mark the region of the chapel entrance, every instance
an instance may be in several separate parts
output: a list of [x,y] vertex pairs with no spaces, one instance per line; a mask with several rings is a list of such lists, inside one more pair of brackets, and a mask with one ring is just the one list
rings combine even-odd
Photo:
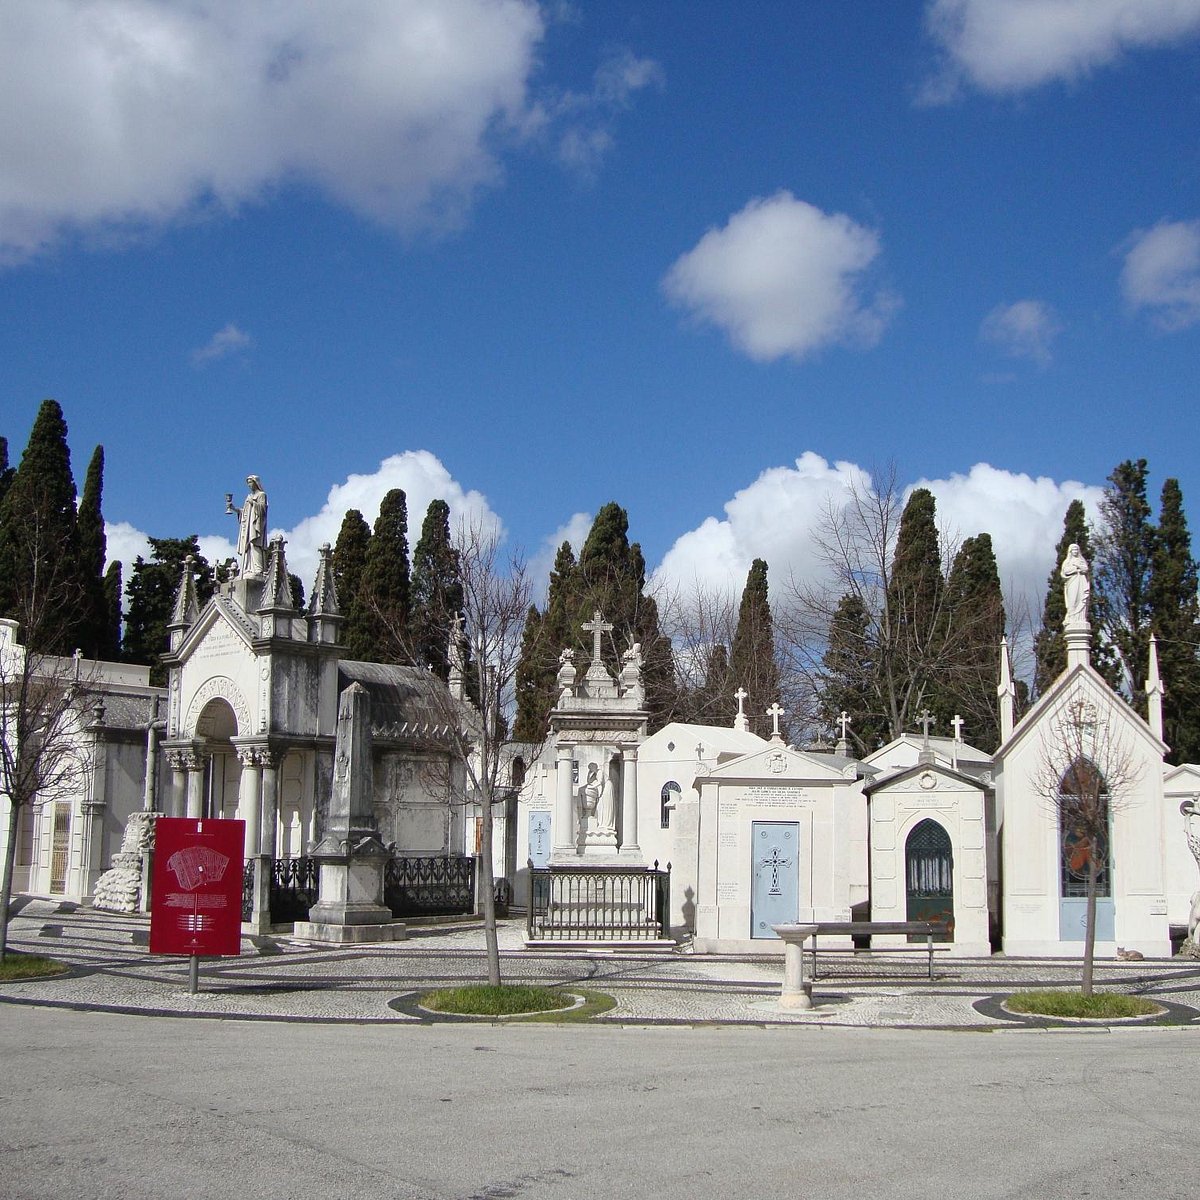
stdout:
[[55,802],[52,809],[52,824],[50,892],[54,894],[65,893],[70,855],[70,825],[71,807],[69,803]]
[[[953,862],[951,841],[947,832],[938,822],[927,818],[918,823],[909,835],[906,844],[906,920],[942,923],[946,932],[933,935],[935,941],[947,942],[952,940],[954,925]],[[926,936],[909,934],[909,941],[924,941]]]
[[798,822],[752,822],[751,938],[778,938],[772,926],[797,922],[799,913],[799,849]]

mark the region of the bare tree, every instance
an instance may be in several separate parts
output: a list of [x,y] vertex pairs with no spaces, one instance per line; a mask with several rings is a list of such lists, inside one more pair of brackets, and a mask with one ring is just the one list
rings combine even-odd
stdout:
[[1083,882],[1086,890],[1086,925],[1081,991],[1087,997],[1093,993],[1097,897],[1110,872],[1110,834],[1112,814],[1129,801],[1142,773],[1124,733],[1107,706],[1097,706],[1080,691],[1067,700],[1045,727],[1033,782],[1058,827],[1063,870]]
[[15,859],[22,811],[30,809],[35,801],[76,794],[83,784],[91,760],[82,730],[93,664],[84,660],[44,654],[18,643],[18,623],[12,619],[0,622],[0,787],[8,801],[7,839],[0,893],[0,964],[5,961]]

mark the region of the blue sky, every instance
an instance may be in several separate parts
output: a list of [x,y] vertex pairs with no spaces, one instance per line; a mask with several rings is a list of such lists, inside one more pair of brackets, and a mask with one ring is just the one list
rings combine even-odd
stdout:
[[1118,460],[1147,457],[1155,493],[1168,474],[1199,495],[1193,413],[1200,326],[1200,0],[954,0],[882,4],[460,0],[305,5],[16,0],[0,8],[0,424],[16,457],[43,396],[64,405],[79,479],[97,441],[107,448],[105,507],[113,553],[136,554],[141,535],[229,537],[222,496],[257,472],[302,575],[352,503],[372,518],[388,486],[408,489],[414,535],[429,498],[490,515],[537,561],[611,498],[630,510],[631,532],[666,578],[740,583],[753,556],[767,556],[775,578],[817,569],[808,532],[826,495],[891,460],[905,483],[929,482],[947,524],[963,536],[988,529],[1012,586],[1041,588],[1069,498],[1091,503]]

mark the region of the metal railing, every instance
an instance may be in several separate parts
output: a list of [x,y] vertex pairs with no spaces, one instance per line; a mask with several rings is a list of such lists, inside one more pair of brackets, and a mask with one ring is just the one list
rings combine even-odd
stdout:
[[526,933],[530,940],[645,941],[670,940],[670,864],[660,870],[657,860],[651,868],[568,867],[536,868],[529,862],[529,902]]
[[307,920],[311,906],[317,902],[319,890],[319,865],[317,859],[308,856],[273,860],[270,887],[270,912],[272,924]]
[[475,879],[476,859],[471,856],[440,856],[434,857],[396,856],[389,861],[385,869],[384,884],[384,902],[396,917],[471,914],[475,908]]

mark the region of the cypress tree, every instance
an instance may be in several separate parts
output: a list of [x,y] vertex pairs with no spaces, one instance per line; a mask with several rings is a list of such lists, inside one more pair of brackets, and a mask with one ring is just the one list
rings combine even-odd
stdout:
[[407,505],[405,493],[400,489],[392,489],[384,496],[368,547],[357,591],[352,603],[350,636],[345,638],[348,655],[357,660],[391,663],[408,661],[410,583],[407,536]]
[[342,643],[348,646],[354,638],[354,601],[357,594],[371,536],[370,528],[358,509],[350,509],[345,513],[332,554],[334,577],[339,603],[344,619],[340,636]]
[[1169,758],[1172,763],[1200,761],[1200,662],[1197,657],[1200,640],[1200,604],[1197,597],[1197,565],[1191,553],[1190,534],[1183,508],[1182,493],[1177,479],[1166,479],[1161,492],[1160,515],[1149,580],[1149,597],[1153,631],[1157,638],[1159,663],[1165,690],[1163,705],[1164,737],[1171,749]]
[[[523,630],[521,654],[516,670],[516,696],[517,716],[513,731],[515,740],[538,744],[545,738],[549,714],[557,697],[556,679],[561,651],[566,648],[575,648],[577,639],[570,622],[571,596],[577,564],[569,542],[565,541],[559,547],[550,576],[545,610],[541,611],[531,605]],[[577,659],[577,668],[583,669]]]
[[842,596],[831,620],[827,646],[818,683],[818,718],[829,737],[836,738],[840,735],[839,715],[845,711],[850,720],[849,739],[861,757],[880,747],[888,739],[890,725],[878,699],[878,676],[871,616],[861,597],[852,592]]
[[995,684],[998,649],[1005,630],[1005,609],[991,535],[984,533],[965,540],[957,553],[946,584],[947,650],[935,698],[935,709],[941,728],[948,729],[955,714],[962,716],[967,723],[971,742],[990,753],[999,746],[1000,734],[998,699]]
[[0,504],[0,614],[19,620],[24,644],[38,653],[71,653],[78,644],[80,614],[84,600],[80,583],[74,483],[71,472],[66,423],[57,401],[47,399],[41,405],[20,463]]
[[449,642],[455,619],[463,610],[463,592],[459,556],[451,541],[449,519],[449,507],[444,500],[436,499],[430,503],[423,522],[421,536],[414,549],[412,566],[411,599],[412,608],[411,629],[413,651],[417,665],[429,665],[443,680],[449,676]]
[[117,558],[108,567],[104,575],[103,584],[105,603],[105,621],[104,636],[99,656],[109,661],[119,661],[122,655],[121,638],[123,581],[123,570],[121,561]]
[[735,684],[747,691],[746,710],[752,731],[762,736],[769,736],[774,724],[764,713],[780,699],[778,669],[775,657],[773,623],[768,594],[768,566],[764,560],[756,558],[752,563],[741,598],[738,619],[731,650],[730,671]]
[[106,541],[102,505],[104,451],[102,446],[97,446],[88,467],[77,515],[80,586],[84,599],[80,622],[80,647],[87,657],[101,657],[106,649],[109,620],[103,580],[106,556]]
[[935,683],[932,667],[941,655],[945,634],[941,556],[935,517],[937,501],[927,488],[914,489],[902,513],[885,599],[885,610],[878,651],[885,707],[891,717],[893,737],[904,733],[907,723],[922,706],[932,703]]
[[724,643],[718,642],[709,649],[703,683],[686,698],[687,719],[696,723],[731,726],[737,712],[736,692],[739,686],[733,675],[730,666],[728,649]]
[[1141,713],[1145,715],[1144,687],[1148,666],[1148,648],[1151,625],[1149,586],[1155,539],[1150,506],[1146,498],[1147,460],[1125,460],[1109,475],[1109,486],[1099,504],[1106,530],[1098,542],[1097,564],[1093,572],[1093,591],[1099,591],[1104,607],[1105,631],[1120,657],[1126,691]]
[[152,559],[136,558],[129,584],[123,651],[125,661],[151,666],[151,682],[160,686],[166,682],[166,672],[161,663],[161,656],[168,648],[168,625],[172,616],[175,597],[182,575],[184,560],[190,555],[194,560],[192,569],[199,603],[202,608],[212,596],[215,586],[212,568],[200,551],[197,534],[186,538],[149,538]]
[[2,503],[15,471],[9,466],[8,443],[7,438],[0,436],[0,503]]

